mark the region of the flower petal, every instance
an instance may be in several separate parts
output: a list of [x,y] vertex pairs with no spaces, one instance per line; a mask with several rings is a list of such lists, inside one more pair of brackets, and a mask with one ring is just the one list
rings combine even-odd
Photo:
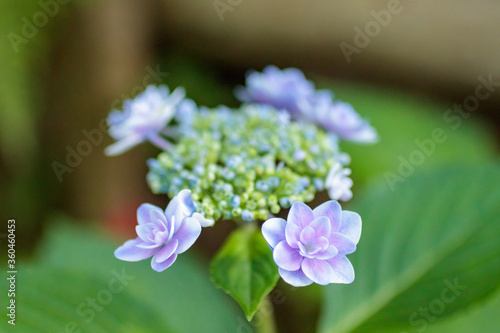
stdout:
[[166,260],[160,263],[156,262],[154,259],[151,261],[151,265],[154,271],[160,272],[163,271],[169,267],[174,263],[177,258],[177,254],[175,253],[172,255]]
[[293,204],[289,212],[288,217],[288,223],[294,223],[302,229],[308,226],[313,219],[314,219],[314,215],[312,210],[308,206],[302,202],[296,200]]
[[170,239],[169,234],[167,231],[161,232],[162,231],[157,231],[154,236],[154,243],[159,245],[163,245],[165,243]]
[[139,248],[146,249],[158,248],[157,249],[163,244],[157,244],[153,243],[145,242],[141,240],[141,242],[139,242],[135,245]]
[[161,263],[167,259],[174,253],[178,246],[178,240],[174,239],[165,244],[153,257],[153,260],[157,262],[157,263]]
[[151,230],[144,225],[139,224],[139,225],[136,226],[136,232],[139,237],[140,238],[145,242],[153,242],[154,234],[153,236]]
[[303,229],[293,223],[287,223],[286,225],[285,232],[286,240],[289,246],[293,248],[297,248],[298,247],[298,243],[300,240],[300,234],[302,230]]
[[171,224],[168,220],[163,211],[159,209],[160,210],[151,210],[150,213],[150,218],[151,222],[158,230],[159,231],[165,231],[170,230],[170,226]]
[[354,269],[350,261],[343,255],[339,255],[327,260],[332,268],[332,273],[330,283],[338,283],[349,284],[353,282],[355,277]]
[[331,200],[324,203],[317,207],[313,211],[315,219],[321,216],[325,216],[329,218],[331,226],[331,232],[335,232],[338,231],[341,225],[342,210],[340,205],[336,200]]
[[281,268],[279,268],[279,273],[283,280],[289,284],[296,287],[306,286],[312,284],[313,281],[306,276],[301,269],[299,269],[295,271],[288,271]]
[[327,238],[325,237],[320,237],[316,239],[315,246],[319,248],[322,251],[326,250],[330,244]]
[[177,231],[173,234],[173,239],[177,239],[179,243],[175,253],[179,254],[184,252],[192,246],[199,236],[201,232],[201,226],[197,219],[191,217],[187,217],[182,221],[181,225]]
[[314,282],[321,285],[326,285],[330,282],[332,273],[332,269],[328,262],[323,260],[318,259],[304,258],[303,262],[301,267],[305,275]]
[[287,225],[286,221],[281,218],[273,218],[264,222],[261,229],[263,235],[270,247],[274,249],[278,243],[285,240],[285,229]]
[[332,245],[336,247],[340,254],[344,255],[352,253],[356,251],[356,245],[346,236],[340,233],[332,233],[329,238],[330,245]]
[[108,156],[114,156],[119,155],[139,144],[144,141],[144,138],[143,138],[139,136],[128,136],[108,146],[104,149],[104,154]]
[[165,211],[165,215],[169,220],[173,216],[175,216],[175,226],[174,231],[177,231],[185,217],[191,217],[196,210],[195,204],[191,196],[191,190],[185,189],[179,192],[169,203]]
[[281,241],[283,242],[278,243],[274,250],[273,255],[274,260],[278,266],[286,270],[294,271],[300,268],[303,258],[297,249],[292,248],[288,245],[286,241]]
[[330,259],[337,255],[339,251],[338,251],[336,247],[332,246],[330,246],[326,248],[326,249],[315,254],[314,257],[317,259],[323,260]]
[[362,227],[362,223],[360,215],[354,212],[348,211],[342,211],[342,219],[339,231],[337,231],[341,233],[348,237],[354,244],[358,243],[361,235]]
[[191,216],[194,218],[200,223],[201,227],[206,227],[213,226],[215,222],[213,219],[209,219],[205,218],[202,214],[196,212]]
[[158,214],[155,214],[153,218],[152,213],[152,212],[156,212],[164,216],[163,210],[156,206],[148,203],[144,203],[138,208],[137,213],[137,220],[139,225],[146,225],[150,223],[152,223],[156,225],[157,223],[153,221],[157,219]]
[[311,245],[315,242],[316,238],[315,232],[313,228],[309,227],[307,227],[303,229],[300,235],[300,241],[305,245]]
[[314,229],[317,238],[318,237],[327,237],[330,235],[331,231],[331,225],[330,220],[328,217],[324,216],[321,216],[317,217],[311,222],[310,227]]
[[150,248],[142,248],[136,245],[145,243],[138,237],[137,239],[131,240],[126,241],[123,245],[117,248],[114,253],[115,257],[121,260],[134,262],[135,261],[139,261],[150,257],[154,255],[158,251],[158,247]]

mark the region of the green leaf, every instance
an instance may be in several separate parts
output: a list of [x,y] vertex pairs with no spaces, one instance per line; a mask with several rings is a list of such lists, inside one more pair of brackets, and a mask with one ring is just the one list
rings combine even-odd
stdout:
[[[115,273],[122,273],[110,270],[107,277],[103,276],[97,276],[91,271],[81,274],[61,269],[51,269],[41,266],[26,267],[23,265],[18,272],[16,282],[17,289],[16,296],[16,320],[14,328],[23,332],[93,332],[97,333],[116,332],[176,332],[166,326],[161,312],[136,298],[132,295],[127,287],[116,280]],[[0,327],[7,327],[11,325],[2,320]]]
[[459,314],[452,316],[448,319],[434,324],[429,323],[426,333],[439,333],[443,332],[464,333],[476,332],[487,333],[497,333],[500,325],[500,292],[497,292],[495,296],[491,299],[474,308]]
[[[344,82],[325,83],[320,86],[330,88],[335,94],[335,98],[352,104],[356,111],[364,118],[368,119],[380,135],[380,141],[373,145],[362,145],[341,140],[341,149],[350,154],[352,158],[351,168],[355,184],[360,185],[371,179],[384,177],[388,171],[398,175],[402,159],[416,162],[414,166],[417,170],[431,169],[437,166],[452,165],[459,163],[474,163],[494,160],[497,151],[496,142],[493,130],[483,123],[479,123],[477,117],[473,114],[468,118],[461,118],[457,116],[450,121],[449,115],[445,117],[445,113],[453,104],[440,104],[416,95],[410,95],[394,89],[384,89],[372,86],[356,84],[348,84]],[[437,129],[441,129],[444,133],[444,141],[436,142],[431,134]],[[423,152],[423,164],[415,154],[422,156],[419,152]]]
[[326,305],[322,314],[320,332],[390,332],[400,330],[413,330],[419,320],[426,321],[425,310],[437,320],[484,298],[498,287],[500,276],[500,243],[497,238],[500,233],[500,188],[497,183],[500,178],[500,165],[493,165],[453,167],[422,174],[416,174],[405,182],[396,192],[391,192],[386,184],[382,184],[367,191],[353,207],[363,217],[363,233],[357,251],[349,256],[356,271],[356,279],[352,285],[331,285],[326,288]]
[[[21,326],[16,325],[20,332],[63,332],[65,322],[76,321],[83,332],[164,332],[187,333],[210,332],[236,332],[241,325],[240,311],[222,291],[216,289],[209,277],[207,270],[194,257],[193,249],[179,256],[173,266],[161,273],[152,270],[150,260],[135,262],[124,262],[115,258],[113,252],[123,241],[112,241],[103,236],[95,229],[70,225],[67,219],[54,224],[46,231],[47,237],[37,252],[38,257],[33,264],[23,264],[19,272],[19,307],[18,316]],[[85,321],[85,315],[76,314],[76,307],[88,297],[95,297],[100,290],[108,289],[110,280],[117,274],[125,278],[126,285],[123,291],[113,295],[113,301],[101,311],[96,311],[96,318],[89,323]],[[52,302],[57,303],[68,311],[59,311],[51,307]],[[122,326],[114,326],[116,321]],[[0,283],[1,290],[6,290]],[[246,331],[251,332],[248,326]]]
[[229,294],[239,303],[246,315],[249,322],[257,310],[259,305],[268,293],[272,291],[279,278],[278,269],[272,257],[272,252],[269,248],[260,231],[256,226],[252,225],[234,231],[228,238],[225,243],[212,262],[211,267],[211,271],[212,277],[216,285],[221,288]]

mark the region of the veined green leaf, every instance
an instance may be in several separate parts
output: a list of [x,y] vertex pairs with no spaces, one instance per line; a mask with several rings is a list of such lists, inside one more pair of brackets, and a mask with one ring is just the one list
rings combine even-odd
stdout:
[[212,278],[217,286],[221,288],[229,294],[239,303],[246,315],[248,320],[251,320],[265,296],[273,289],[279,278],[278,269],[272,257],[272,253],[258,228],[252,225],[237,230],[232,233],[227,240],[212,262],[211,269]]
[[411,331],[424,321],[437,320],[482,299],[498,288],[500,279],[500,243],[497,238],[500,233],[500,185],[500,165],[477,165],[446,168],[424,174],[416,174],[404,182],[399,189],[392,192],[385,183],[368,191],[353,207],[363,217],[363,233],[357,251],[350,257],[356,272],[356,279],[352,285],[331,285],[326,288],[326,302],[320,325],[320,332],[374,332]]

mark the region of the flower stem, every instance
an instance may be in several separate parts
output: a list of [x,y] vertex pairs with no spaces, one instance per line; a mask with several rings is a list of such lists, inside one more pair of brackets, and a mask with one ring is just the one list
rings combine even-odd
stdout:
[[168,150],[172,148],[173,147],[172,143],[171,143],[163,138],[157,134],[155,134],[148,137],[149,141],[159,148],[164,150]]
[[276,323],[275,322],[273,305],[271,301],[267,298],[262,301],[255,315],[255,320],[254,318],[255,324],[256,332],[261,333],[277,333]]

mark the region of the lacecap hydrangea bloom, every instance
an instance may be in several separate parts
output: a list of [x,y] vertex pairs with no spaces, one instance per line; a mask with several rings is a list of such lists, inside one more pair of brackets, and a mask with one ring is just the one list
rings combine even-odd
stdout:
[[138,237],[132,240],[127,241],[114,252],[115,256],[119,259],[127,261],[139,261],[152,257],[151,265],[154,270],[160,272],[166,269],[172,265],[176,259],[178,255],[189,249],[200,235],[202,225],[207,226],[206,221],[200,214],[196,213],[196,208],[191,196],[190,190],[181,190],[179,194],[170,201],[165,211],[156,206],[149,204],[143,204],[138,208],[137,215],[138,224],[136,230]]
[[[309,123],[294,122],[270,106],[254,105],[245,105],[239,109],[220,108],[198,113],[189,130],[179,133],[175,147],[148,161],[150,169],[147,179],[153,193],[168,194],[171,198],[182,189],[190,189],[200,213],[207,218],[240,221],[266,220],[269,214],[277,214],[283,209],[288,209],[294,201],[310,202],[318,191],[328,188],[336,188],[335,178],[327,184],[329,170],[336,164],[345,162],[345,154],[339,151],[337,138]],[[340,196],[333,199],[345,198],[345,183],[338,183],[342,190],[331,193]]]
[[374,128],[370,126],[368,122],[359,116],[350,104],[334,100],[332,92],[325,90],[315,90],[314,84],[306,79],[300,70],[293,68],[281,70],[274,66],[268,66],[260,73],[254,71],[247,74],[246,87],[238,87],[235,93],[237,98],[244,102],[270,105],[280,110],[286,110],[297,120],[313,122],[343,139],[363,143],[372,143],[377,141],[378,137]]
[[305,286],[314,283],[325,285],[331,283],[351,283],[354,279],[354,270],[346,255],[354,252],[361,235],[361,217],[356,213],[343,210],[337,201],[331,200],[320,205],[313,210],[303,203],[295,202],[290,209],[287,221],[280,218],[271,218],[262,224],[262,232],[264,237],[273,251],[273,258],[278,266],[281,277],[288,283],[294,286]]
[[129,99],[124,102],[123,111],[116,110],[110,113],[108,118],[109,134],[118,141],[107,147],[104,152],[108,155],[118,155],[142,142],[149,141],[158,147],[165,150],[171,148],[171,143],[162,136],[162,132],[176,115],[178,107],[183,105],[182,103],[185,93],[182,88],[177,88],[170,95],[169,90],[166,86],[157,86],[149,85],[146,90],[138,95],[133,99]]
[[[262,73],[254,72],[247,75],[247,86],[238,88],[235,95],[246,104],[234,109],[222,106],[212,109],[196,105],[193,101],[184,98],[184,90],[177,88],[171,94],[167,87],[148,86],[145,92],[124,103],[123,112],[115,111],[109,115],[110,135],[118,141],[105,150],[108,155],[117,155],[143,141],[149,141],[162,150],[157,157],[148,159],[147,181],[153,193],[167,195],[171,200],[165,211],[150,204],[142,204],[137,211],[137,238],[127,241],[114,252],[116,257],[130,262],[151,258],[153,270],[162,271],[171,266],[178,255],[190,248],[199,236],[203,227],[210,226],[219,221],[230,220],[240,226],[265,221],[260,231],[272,250],[261,254],[267,262],[272,254],[281,276],[286,282],[295,286],[305,286],[310,284],[351,283],[354,279],[354,270],[346,255],[355,251],[361,232],[361,218],[357,213],[342,210],[337,200],[351,200],[353,182],[350,178],[350,156],[340,150],[339,139],[365,143],[375,142],[378,138],[376,131],[353,110],[352,105],[335,100],[331,91],[316,89],[300,70],[293,68],[282,70],[270,65]],[[317,193],[326,190],[332,200],[312,209],[305,204],[315,199]],[[272,216],[280,213],[284,209],[290,209],[287,220]],[[273,278],[266,281],[270,287],[277,281]],[[260,232],[258,228],[246,228],[253,231]]]

